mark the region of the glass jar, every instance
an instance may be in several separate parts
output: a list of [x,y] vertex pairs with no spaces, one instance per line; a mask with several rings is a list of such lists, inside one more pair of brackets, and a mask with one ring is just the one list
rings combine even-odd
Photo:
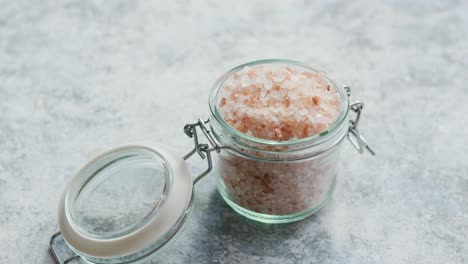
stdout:
[[[215,166],[219,192],[226,202],[236,211],[246,217],[265,223],[285,223],[300,220],[312,214],[321,208],[330,198],[334,189],[338,170],[340,147],[350,128],[350,124],[357,124],[357,122],[350,123],[350,104],[349,99],[350,89],[339,84],[326,72],[299,62],[284,60],[262,60],[241,65],[225,73],[215,84],[211,91],[209,100],[211,127],[211,131],[218,145],[223,147],[219,154]],[[320,134],[305,138],[293,140],[279,141],[256,138],[240,132],[227,123],[222,117],[218,108],[220,100],[219,92],[224,82],[236,72],[247,66],[270,64],[292,67],[321,74],[329,84],[335,87],[341,101],[340,112],[336,121]],[[363,144],[357,132],[353,142]],[[354,110],[358,105],[353,105]]]
[[[60,200],[58,219],[60,231],[53,235],[50,241],[50,248],[57,263],[145,263],[152,260],[153,255],[177,238],[189,218],[193,205],[195,184],[215,168],[219,191],[224,199],[234,210],[247,217],[264,223],[284,223],[300,220],[314,213],[328,201],[334,189],[339,163],[339,150],[346,135],[361,153],[366,149],[373,153],[357,130],[357,126],[363,105],[359,102],[353,104],[349,103],[350,89],[341,86],[325,72],[298,62],[282,60],[264,60],[241,65],[224,74],[215,84],[211,92],[209,102],[211,113],[210,119],[189,124],[184,127],[185,134],[193,139],[194,147],[185,157],[170,147],[162,144],[148,143],[126,145],[114,148],[94,158],[80,170],[67,186]],[[279,64],[302,68],[322,74],[328,82],[336,88],[341,103],[339,117],[324,132],[307,138],[285,141],[266,140],[249,136],[238,131],[225,122],[217,109],[219,89],[227,78],[242,68],[258,64]],[[195,154],[207,161],[208,169],[192,179],[185,160]],[[351,111],[356,113],[355,118],[350,118]]]

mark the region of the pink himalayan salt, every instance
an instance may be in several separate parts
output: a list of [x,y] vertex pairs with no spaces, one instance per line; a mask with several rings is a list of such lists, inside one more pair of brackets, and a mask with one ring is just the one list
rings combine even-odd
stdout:
[[[336,120],[340,110],[340,99],[335,89],[319,74],[302,70],[294,70],[285,66],[260,65],[252,67],[246,67],[229,78],[224,84],[219,93],[219,110],[225,120],[232,126],[242,132],[255,137],[276,140],[285,140],[302,138],[311,136],[326,130],[328,126]],[[224,191],[229,198],[239,205],[254,212],[275,215],[289,215],[320,207],[327,199],[337,172],[336,164],[338,151],[333,151],[319,157],[291,163],[279,163],[257,160],[253,160],[224,151],[219,157],[219,173],[225,187]]]
[[224,183],[225,191],[229,198],[241,206],[254,212],[273,215],[289,215],[320,207],[327,199],[338,169],[336,162],[339,152],[334,151],[318,158],[292,163],[274,163],[248,159],[242,157],[224,153],[220,156],[218,169]]
[[340,99],[336,89],[327,82],[321,74],[301,69],[292,69],[286,66],[272,65],[256,65],[252,67],[245,67],[226,80],[219,92],[219,103],[218,108],[225,121],[241,132],[254,137],[280,141],[309,137],[324,131],[335,121],[340,111]]

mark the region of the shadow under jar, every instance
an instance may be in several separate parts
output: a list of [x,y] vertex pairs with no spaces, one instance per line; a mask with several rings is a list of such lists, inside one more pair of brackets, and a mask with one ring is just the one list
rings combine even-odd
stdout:
[[[339,156],[341,144],[347,135],[361,153],[365,147],[372,152],[356,130],[356,134],[350,134],[350,129],[354,129],[357,122],[350,120],[349,115],[351,107],[349,100],[350,89],[338,84],[330,75],[325,72],[298,62],[282,60],[264,60],[241,65],[224,74],[215,84],[211,91],[209,100],[210,110],[210,131],[214,138],[221,149],[215,159],[215,172],[217,179],[219,192],[226,202],[236,211],[246,217],[265,223],[285,223],[297,221],[311,215],[325,205],[332,195],[335,185],[340,160]],[[247,66],[253,66],[259,64],[271,64],[292,67],[316,73],[321,74],[328,83],[335,88],[340,100],[340,110],[337,118],[324,132],[305,138],[280,141],[259,138],[248,135],[237,130],[225,121],[219,108],[220,94],[224,82],[235,73]]]

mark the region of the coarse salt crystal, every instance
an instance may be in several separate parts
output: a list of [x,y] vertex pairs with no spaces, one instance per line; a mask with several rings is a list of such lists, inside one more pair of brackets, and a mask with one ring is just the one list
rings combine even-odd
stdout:
[[241,78],[241,83],[242,87],[248,87],[252,83],[250,78],[246,75],[242,75]]

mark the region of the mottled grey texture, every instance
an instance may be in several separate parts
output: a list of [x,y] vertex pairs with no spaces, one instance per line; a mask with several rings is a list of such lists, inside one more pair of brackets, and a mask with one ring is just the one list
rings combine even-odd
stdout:
[[[161,141],[185,151],[191,147],[191,142],[182,133],[183,124],[208,115],[207,98],[210,87],[223,72],[241,63],[262,58],[286,58],[299,60],[327,69],[339,79],[353,87],[353,96],[367,102],[360,128],[379,154],[375,157],[360,155],[346,143],[342,170],[334,197],[328,205],[311,218],[289,225],[266,225],[253,222],[234,213],[216,193],[214,177],[207,177],[197,188],[197,207],[186,233],[154,263],[468,263],[468,257],[468,19],[467,1],[344,1],[302,2],[276,1],[212,1],[201,3],[197,1],[151,1],[31,0],[4,1],[0,2],[0,263],[53,263],[48,251],[48,239],[57,228],[56,210],[62,189],[78,169],[100,148],[140,140]],[[205,164],[192,162],[194,170],[200,171]]]

